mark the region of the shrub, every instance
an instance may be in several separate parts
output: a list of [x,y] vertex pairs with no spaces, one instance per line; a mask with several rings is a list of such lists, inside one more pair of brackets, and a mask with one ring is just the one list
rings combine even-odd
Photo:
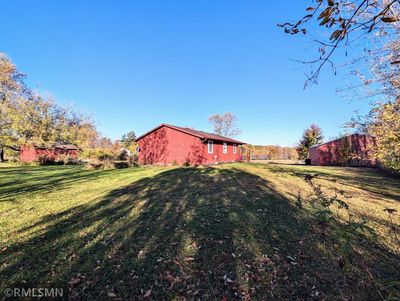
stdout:
[[55,164],[64,165],[69,164],[73,159],[69,156],[65,154],[60,154],[55,157],[54,162]]
[[102,169],[104,164],[103,162],[97,161],[91,161],[93,162],[89,162],[85,165],[85,169],[89,170],[93,170]]
[[55,160],[54,157],[50,156],[46,154],[42,154],[38,156],[37,160],[37,164],[40,165],[51,165],[55,164]]
[[118,169],[127,168],[131,166],[129,162],[127,161],[114,161],[113,163],[115,168]]
[[130,154],[129,150],[123,148],[118,155],[118,160],[125,161],[130,159]]
[[101,161],[109,161],[115,158],[113,154],[105,153],[101,154],[100,154],[97,159]]
[[83,158],[89,159],[102,161],[107,160],[115,160],[117,159],[117,155],[111,150],[107,149],[89,149],[82,151],[80,155]]
[[86,169],[90,170],[94,170],[98,169],[107,170],[119,169],[128,168],[132,166],[129,161],[117,161],[105,160],[101,161],[97,160],[92,160],[94,161],[87,162],[86,165]]
[[112,161],[108,160],[104,160],[103,162],[102,160],[102,169],[105,170],[111,170],[116,169],[115,163]]

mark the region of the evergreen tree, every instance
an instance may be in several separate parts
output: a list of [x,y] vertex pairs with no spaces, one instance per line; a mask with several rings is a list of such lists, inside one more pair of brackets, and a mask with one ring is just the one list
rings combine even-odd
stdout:
[[308,156],[309,148],[319,144],[323,141],[323,134],[321,128],[314,124],[311,125],[311,126],[304,131],[302,136],[296,149],[299,155],[299,159],[306,159]]

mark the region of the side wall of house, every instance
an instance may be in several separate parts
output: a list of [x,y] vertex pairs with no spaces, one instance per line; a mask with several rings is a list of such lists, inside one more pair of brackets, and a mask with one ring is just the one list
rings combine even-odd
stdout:
[[34,161],[37,160],[37,153],[35,148],[33,147],[21,147],[21,148],[19,156],[21,162],[24,162],[29,163]]
[[168,148],[169,152],[167,157],[169,163],[175,162],[179,164],[187,163],[192,165],[197,164],[205,164],[206,162],[204,145],[200,138],[187,134],[171,128],[167,128],[167,134],[169,138],[169,144]]
[[194,136],[164,126],[139,140],[139,145],[140,149],[139,156],[139,162],[142,164],[169,164],[173,163],[182,164],[186,162],[193,164],[204,164],[205,160],[204,153],[205,149],[203,144],[200,139]]
[[204,143],[205,149],[206,160],[208,164],[220,163],[227,162],[234,162],[239,161],[241,157],[240,152],[240,148],[238,144],[236,147],[236,153],[234,153],[233,148],[234,150],[233,143],[227,143],[227,151],[225,154],[223,151],[223,142],[221,141],[213,141],[213,151],[212,153],[208,153],[208,141],[207,139]]
[[78,150],[59,149],[36,149],[37,156],[44,156],[48,158],[48,159],[55,160],[60,156],[67,156],[71,158],[72,159],[77,159],[78,156],[77,151]]
[[344,138],[329,142],[320,146],[310,150],[310,157],[313,164],[313,157],[315,161],[315,165],[339,165],[362,166],[375,166],[377,161],[373,158],[372,149],[375,143],[374,139],[368,136],[355,134]]
[[160,164],[165,165],[174,163],[181,164],[188,163],[192,165],[197,164],[212,164],[220,162],[230,162],[239,161],[240,157],[240,151],[239,144],[236,148],[236,153],[233,153],[233,143],[227,143],[227,153],[223,154],[223,142],[219,141],[213,141],[213,153],[208,153],[208,141],[203,141],[199,138],[165,126],[163,126],[139,140],[139,145],[140,149],[139,156],[139,160],[140,164]]
[[311,164],[314,165],[320,165],[319,158],[318,153],[319,155],[319,149],[318,147],[314,147],[309,149],[309,157],[311,160]]
[[22,147],[20,153],[20,161],[28,163],[36,161],[39,159],[39,156],[45,156],[50,159],[54,160],[58,158],[60,155],[64,155],[68,156],[73,159],[77,159],[78,155],[77,150],[53,149],[48,149],[29,147]]

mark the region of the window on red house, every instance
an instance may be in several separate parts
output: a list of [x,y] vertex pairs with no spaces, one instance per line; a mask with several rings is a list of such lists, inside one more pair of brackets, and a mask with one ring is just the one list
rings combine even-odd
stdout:
[[225,141],[223,144],[223,153],[226,154],[227,152],[227,147],[228,149],[227,144]]
[[208,143],[208,153],[213,153],[213,141],[209,140]]

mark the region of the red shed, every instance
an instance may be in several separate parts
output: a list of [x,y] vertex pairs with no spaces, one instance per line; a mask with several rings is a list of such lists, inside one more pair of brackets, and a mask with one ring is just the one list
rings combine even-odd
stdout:
[[312,165],[336,165],[359,166],[375,166],[377,162],[373,155],[372,149],[375,145],[375,138],[361,134],[353,134],[329,142],[318,145],[309,149],[309,156]]
[[77,147],[71,144],[55,144],[53,147],[49,148],[37,146],[27,146],[21,147],[20,152],[20,161],[30,163],[28,162],[33,162],[38,160],[40,156],[46,156],[48,159],[53,160],[57,159],[61,155],[66,155],[73,159],[77,159],[78,156]]
[[188,128],[175,126],[167,124],[162,124],[157,127],[137,138],[136,140],[139,144],[139,162],[142,164],[159,164],[166,165],[175,163],[180,164],[188,163],[189,164],[214,164],[224,162],[233,162],[241,160],[240,145],[245,143],[229,138]]

